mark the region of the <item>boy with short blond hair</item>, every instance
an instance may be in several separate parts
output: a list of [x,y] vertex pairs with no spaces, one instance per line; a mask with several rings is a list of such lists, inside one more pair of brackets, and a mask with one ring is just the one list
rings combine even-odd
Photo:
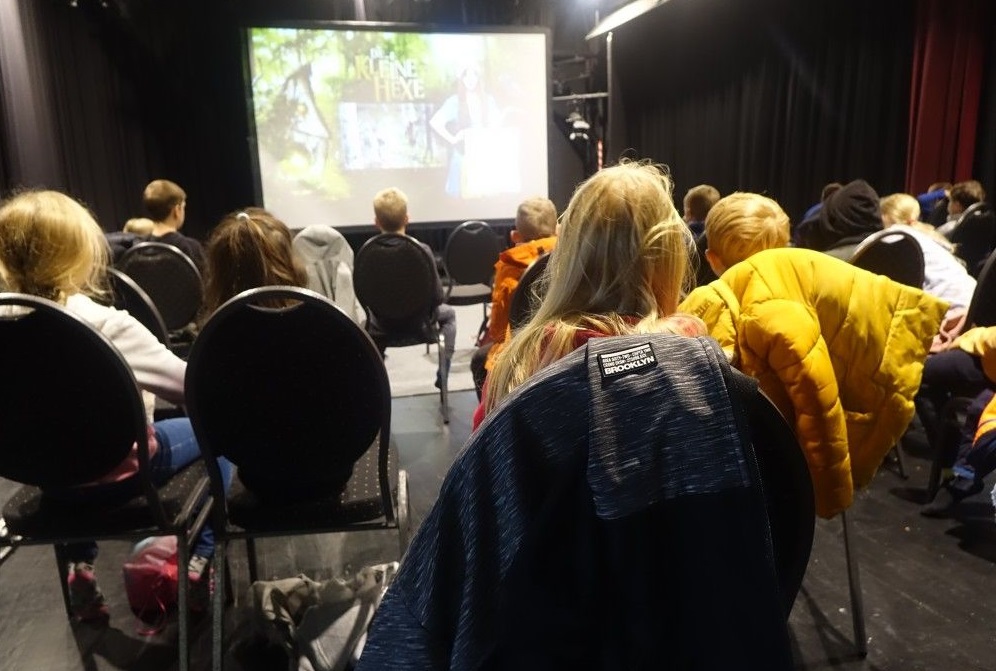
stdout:
[[496,264],[487,342],[475,352],[471,364],[475,385],[479,393],[485,376],[505,341],[509,326],[509,309],[513,295],[525,270],[539,257],[549,253],[556,245],[557,212],[554,203],[546,197],[532,197],[522,202],[517,208],[515,227],[509,235],[514,245],[501,253]]
[[[374,220],[375,227],[383,233],[406,235],[406,228],[409,222],[407,196],[397,187],[389,187],[378,192],[373,198]],[[444,302],[445,294],[440,280],[437,275],[434,290],[434,315],[444,338],[444,357],[443,368],[437,371],[436,387],[440,387],[442,379],[447,377],[455,348],[456,332],[456,314],[454,308]],[[367,330],[372,335],[383,332],[374,314],[370,314],[367,323]],[[417,241],[431,261],[434,268],[436,263],[432,250],[427,244]]]
[[790,219],[776,201],[759,194],[743,192],[737,192],[719,200],[712,208],[706,218],[705,231],[708,244],[705,257],[717,276],[737,263],[762,250],[788,246],[790,232]]
[[158,179],[149,183],[143,191],[143,206],[148,216],[153,222],[152,239],[178,248],[194,261],[199,269],[203,269],[204,265],[203,248],[199,241],[180,232],[186,220],[186,210],[187,196],[183,189],[173,182],[165,179]]

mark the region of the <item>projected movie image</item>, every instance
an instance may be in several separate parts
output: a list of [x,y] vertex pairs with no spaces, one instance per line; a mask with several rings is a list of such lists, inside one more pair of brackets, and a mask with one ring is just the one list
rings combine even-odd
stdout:
[[265,206],[284,218],[292,228],[321,223],[336,226],[371,224],[371,199],[378,190],[394,185],[408,193],[411,221],[456,221],[468,219],[511,218],[523,197],[547,194],[547,53],[545,33],[424,33],[329,29],[252,28],[250,32],[251,87],[262,192]]

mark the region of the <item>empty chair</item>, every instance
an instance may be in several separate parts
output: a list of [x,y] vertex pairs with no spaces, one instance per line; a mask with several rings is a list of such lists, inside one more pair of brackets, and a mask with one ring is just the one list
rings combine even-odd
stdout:
[[434,262],[416,240],[408,236],[384,232],[368,240],[357,253],[354,268],[354,286],[359,300],[368,314],[366,329],[382,352],[387,348],[424,344],[437,344],[441,410],[444,422],[448,422],[447,363],[443,337],[436,319],[435,308],[438,303],[436,292],[438,277]]
[[868,237],[858,248],[850,260],[853,265],[875,273],[883,275],[908,286],[922,288],[924,281],[924,257],[919,243],[911,234],[894,227]]
[[538,282],[544,274],[551,254],[545,254],[540,256],[524,271],[512,296],[509,308],[509,326],[513,330],[526,323],[535,311],[542,299],[542,296],[539,291],[542,287]]
[[[218,533],[216,579],[222,585],[228,541],[240,538],[247,540],[250,580],[258,579],[254,537],[393,529],[398,532],[401,551],[406,546],[408,530],[407,478],[390,446],[391,408],[390,388],[381,355],[364,330],[327,299],[309,290],[290,287],[267,287],[245,291],[224,304],[206,321],[191,350],[186,379],[188,412],[204,455],[227,457],[239,470],[226,501],[214,459],[208,460],[213,496],[219,501],[213,521]],[[214,593],[214,668],[220,668],[224,598],[220,589]]]
[[985,202],[978,202],[968,207],[958,220],[957,224],[947,235],[948,239],[955,244],[955,254],[965,261],[967,270],[974,276],[978,277],[985,260],[996,247],[996,214],[990,204]]
[[158,309],[169,331],[176,332],[188,326],[196,317],[203,301],[203,290],[200,272],[192,260],[177,247],[159,242],[144,242],[133,246],[125,252],[115,266],[134,280],[149,296]]
[[482,221],[467,221],[456,227],[448,237],[443,256],[444,265],[446,272],[446,302],[451,305],[467,305],[482,304],[483,320],[478,332],[479,336],[487,327],[487,305],[491,302],[494,267],[501,251],[499,239],[490,225]]
[[[178,566],[187,566],[190,543],[208,515],[209,505],[196,516],[195,511],[207,493],[207,481],[200,461],[177,474],[164,487],[156,488],[148,470],[149,443],[145,405],[130,367],[108,339],[76,315],[48,300],[17,294],[0,294],[0,347],[17,355],[8,357],[0,381],[0,476],[22,484],[5,504],[3,514],[11,535],[0,537],[0,545],[55,544],[57,568],[67,611],[71,615],[66,562],[60,553],[59,544],[100,539],[140,539],[153,535],[175,535],[178,540]],[[52,493],[91,483],[120,465],[132,451],[137,445],[138,465],[133,498],[98,501],[91,497],[84,500]],[[179,573],[179,667],[188,668],[187,615],[188,573],[182,569]]]

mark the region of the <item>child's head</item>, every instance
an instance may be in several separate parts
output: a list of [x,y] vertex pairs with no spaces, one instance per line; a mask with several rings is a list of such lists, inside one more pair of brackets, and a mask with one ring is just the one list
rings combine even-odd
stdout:
[[967,208],[976,203],[985,200],[986,196],[986,192],[980,183],[974,179],[957,183],[951,187],[949,194],[949,204],[948,208],[949,214],[955,215],[963,213]]
[[705,229],[708,246],[706,257],[716,274],[720,275],[728,268],[756,253],[766,249],[787,246],[790,234],[789,218],[776,201],[756,193],[736,192],[719,200],[709,213],[705,222]]
[[0,271],[8,288],[12,291],[30,294],[62,303],[70,296],[79,293],[99,295],[107,262],[108,248],[103,232],[88,210],[70,197],[56,191],[32,191],[15,195],[0,206]]
[[540,368],[573,350],[573,336],[578,329],[590,328],[611,334],[639,330],[641,324],[653,324],[674,312],[691,279],[690,260],[695,241],[673,204],[671,179],[657,166],[646,163],[627,162],[600,171],[579,186],[562,216],[557,246],[550,257],[545,295],[532,319],[514,336],[498,358],[489,376],[488,408],[494,407],[498,400]]
[[132,218],[127,221],[122,230],[127,233],[132,233],[138,235],[151,235],[155,224],[151,219],[145,218]]
[[714,186],[703,184],[691,188],[686,193],[683,200],[684,218],[685,222],[704,221],[712,207],[717,203],[720,198],[720,193]]
[[920,205],[916,198],[911,195],[903,193],[895,193],[881,199],[880,204],[883,223],[885,227],[897,224],[911,224],[919,220],[920,212]]
[[555,235],[557,223],[557,216],[556,207],[550,199],[542,197],[535,197],[523,201],[519,206],[516,213],[515,226],[512,236],[513,241],[517,244]]
[[209,315],[227,300],[248,289],[274,285],[307,286],[307,275],[292,251],[292,237],[286,225],[263,208],[248,208],[225,216],[211,235],[205,249],[206,270],[205,289],[205,314]]
[[659,167],[647,163],[627,162],[600,171],[579,186],[563,214],[557,249],[550,261],[549,271],[551,282],[538,317],[545,312],[548,320],[572,313],[635,315],[641,317],[654,313],[666,315],[674,312],[689,276],[689,250],[694,243],[672,200],[672,181]]
[[[183,189],[173,182],[163,179],[151,181],[143,191],[143,204],[147,214],[155,222],[164,222],[175,212],[177,207],[184,208],[187,196]],[[182,221],[183,217],[177,213],[177,217]]]
[[375,225],[384,232],[395,233],[403,231],[408,223],[408,201],[406,196],[399,188],[391,187],[378,192],[374,197],[373,204],[375,219]]

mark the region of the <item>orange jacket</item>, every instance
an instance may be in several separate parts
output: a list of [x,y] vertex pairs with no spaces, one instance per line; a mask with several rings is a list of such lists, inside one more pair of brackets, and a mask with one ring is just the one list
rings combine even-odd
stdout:
[[556,244],[557,236],[550,236],[515,245],[501,253],[495,265],[495,271],[489,327],[489,336],[494,344],[487,357],[485,368],[490,371],[495,356],[505,341],[509,326],[508,318],[511,299],[522,275],[531,263],[539,257],[552,251]]

